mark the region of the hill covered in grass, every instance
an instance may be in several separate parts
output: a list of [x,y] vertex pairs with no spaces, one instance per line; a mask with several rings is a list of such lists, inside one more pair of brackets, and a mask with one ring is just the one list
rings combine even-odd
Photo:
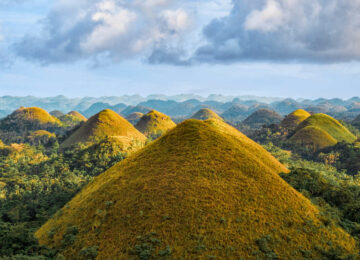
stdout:
[[276,124],[280,123],[282,119],[283,119],[281,115],[280,115],[274,111],[269,109],[259,109],[253,113],[243,121],[243,124],[247,125],[254,128],[258,128],[264,126],[262,125],[267,125]]
[[75,111],[74,111],[69,112],[69,113],[59,117],[60,121],[62,122],[64,127],[74,127],[82,123],[87,121],[87,118],[80,113]]
[[296,129],[294,135],[290,137],[289,141],[293,144],[302,145],[307,147],[314,151],[337,144],[338,142],[342,142],[353,143],[357,138],[344,126],[340,122],[333,118],[325,114],[316,114],[309,117],[300,124]]
[[112,110],[106,109],[97,114],[92,117],[77,130],[67,139],[61,144],[61,147],[64,148],[72,146],[80,143],[85,144],[90,144],[98,142],[107,137],[114,137],[121,138],[128,146],[132,143],[137,142],[143,143],[147,138],[137,130],[128,121]]
[[288,172],[286,168],[260,146],[230,126],[219,120],[187,120],[169,132],[164,136],[97,177],[51,219],[36,232],[41,244],[57,249],[67,259],[159,259],[167,258],[172,259],[301,259],[305,258],[316,259],[324,258],[334,250],[343,256],[357,253],[356,242],[338,226],[326,224],[326,220],[320,216],[316,207],[279,177],[279,173]]
[[8,143],[17,142],[23,142],[25,137],[31,132],[39,130],[47,130],[51,132],[62,127],[60,120],[55,117],[51,116],[48,112],[40,108],[36,107],[28,107],[30,108],[21,107],[5,118],[0,121],[0,136],[4,142]]
[[135,127],[142,133],[146,136],[156,138],[160,136],[176,126],[176,125],[169,116],[154,110],[152,110],[141,118],[139,122],[137,123]]
[[295,111],[286,116],[282,122],[281,121],[281,126],[286,129],[290,131],[292,131],[296,129],[301,123],[311,116],[312,115],[308,112],[302,109],[299,109]]
[[220,116],[210,109],[206,108],[202,108],[204,109],[201,109],[193,115],[192,114],[191,119],[203,120],[214,119],[220,120],[223,121],[223,120]]

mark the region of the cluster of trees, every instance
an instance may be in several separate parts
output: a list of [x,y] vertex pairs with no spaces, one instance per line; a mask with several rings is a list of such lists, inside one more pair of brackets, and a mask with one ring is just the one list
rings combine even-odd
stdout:
[[106,142],[88,147],[77,147],[63,151],[59,151],[59,145],[57,141],[44,145],[35,146],[27,144],[0,147],[0,259],[51,259],[56,256],[56,252],[38,245],[34,232],[56,212],[60,209],[86,184],[96,176],[126,157],[126,154],[122,153],[120,147]]

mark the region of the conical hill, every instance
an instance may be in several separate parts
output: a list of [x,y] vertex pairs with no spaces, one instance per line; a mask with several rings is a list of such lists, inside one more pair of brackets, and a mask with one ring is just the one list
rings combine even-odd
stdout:
[[165,133],[176,126],[176,125],[169,116],[154,110],[152,110],[141,118],[139,122],[137,123],[135,127],[142,133],[146,136],[150,137],[158,137]]
[[107,137],[121,137],[124,141],[129,142],[145,142],[146,137],[137,130],[128,121],[112,110],[106,109],[97,114],[92,117],[70,136],[61,146],[63,148],[69,147],[78,143],[89,144],[97,142]]
[[356,252],[355,241],[341,229],[333,225],[325,225],[318,216],[319,212],[309,201],[279,177],[279,172],[287,172],[286,168],[260,146],[230,126],[218,120],[186,120],[164,136],[97,177],[51,219],[37,231],[36,235],[41,244],[57,249],[67,259],[79,259],[90,254],[98,259],[263,259],[271,257],[281,259],[303,259],[305,254],[310,259],[322,259],[322,253],[335,248],[349,255]]
[[264,126],[262,125],[267,125],[276,124],[280,123],[283,118],[283,117],[273,110],[267,109],[259,109],[253,113],[247,118],[244,120],[243,124],[248,125],[254,128],[258,128]]
[[44,130],[49,128],[58,127],[61,125],[60,121],[55,117],[51,116],[48,112],[43,109],[36,107],[28,107],[30,108],[21,107],[13,112],[13,113],[0,121],[0,129],[6,131],[13,131],[18,132],[25,131]]
[[281,124],[282,127],[287,129],[291,131],[291,130],[295,130],[297,126],[312,115],[308,112],[302,109],[298,109],[285,117]]
[[298,126],[297,131],[303,128],[310,126],[316,127],[326,132],[331,136],[338,142],[347,142],[351,143],[355,141],[356,137],[344,126],[338,121],[330,116],[325,114],[316,114],[311,116],[303,122]]
[[191,119],[204,120],[213,119],[217,119],[223,121],[223,120],[220,116],[210,109],[206,108],[202,108],[204,109],[201,109],[193,115],[192,114]]
[[126,118],[131,124],[136,125],[144,115],[143,113],[139,112],[136,112],[132,113],[130,115],[126,116]]
[[83,121],[83,122],[87,121],[87,118],[80,113],[76,111],[72,111],[67,114],[67,115],[71,116],[79,120],[79,121]]

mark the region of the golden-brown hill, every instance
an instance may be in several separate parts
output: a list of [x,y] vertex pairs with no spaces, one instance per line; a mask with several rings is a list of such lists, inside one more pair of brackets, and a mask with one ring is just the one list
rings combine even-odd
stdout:
[[210,109],[206,108],[202,108],[204,109],[201,109],[192,116],[191,115],[191,119],[203,120],[214,119],[220,120],[223,121],[223,120],[220,116]]
[[302,122],[311,116],[311,114],[306,111],[302,109],[298,109],[285,117],[283,121],[281,122],[281,126],[286,129],[290,131],[292,131],[296,129]]
[[10,131],[19,132],[26,131],[45,130],[50,128],[59,127],[61,124],[59,120],[55,117],[51,116],[48,112],[43,109],[36,107],[28,107],[30,108],[21,107],[13,112],[13,113],[0,121],[0,126],[1,130],[6,131]]
[[353,143],[357,138],[344,126],[340,122],[333,118],[325,114],[316,114],[309,117],[305,120],[296,128],[295,133],[289,140],[291,143],[309,147],[311,149],[315,150],[327,147],[332,146],[339,142],[344,142]]
[[279,172],[287,172],[286,168],[260,146],[230,126],[218,120],[188,120],[179,125],[164,136],[97,177],[60,211],[36,232],[40,244],[55,248],[68,259],[86,259],[90,257],[101,259],[262,259],[270,258],[289,259],[321,259],[324,252],[336,248],[346,254],[356,254],[356,242],[340,228],[323,222],[316,207],[279,177]]
[[162,135],[173,128],[177,126],[176,125],[169,116],[154,110],[152,110],[141,118],[139,122],[137,123],[135,127],[142,133],[146,136],[156,138]]
[[80,113],[76,111],[72,111],[67,114],[68,115],[78,119],[79,121],[83,121],[83,122],[87,121],[87,118]]
[[66,148],[78,144],[92,144],[100,141],[105,138],[110,137],[116,137],[117,139],[121,139],[124,143],[124,145],[133,145],[133,143],[143,143],[146,141],[146,137],[137,130],[128,121],[112,110],[106,109],[97,114],[92,117],[86,122],[67,139],[61,144],[61,148]]

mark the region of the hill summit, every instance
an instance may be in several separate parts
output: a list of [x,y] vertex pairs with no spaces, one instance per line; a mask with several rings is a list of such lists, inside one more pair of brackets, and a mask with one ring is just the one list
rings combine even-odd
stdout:
[[42,245],[57,249],[66,259],[81,259],[85,256],[100,259],[247,259],[302,259],[305,253],[309,259],[321,259],[324,253],[336,248],[346,254],[356,254],[356,243],[348,234],[334,225],[324,225],[315,206],[281,179],[278,174],[288,170],[260,146],[232,127],[219,120],[187,120],[157,140],[97,177],[51,219],[37,231],[36,235]]
[[142,133],[146,136],[150,136],[156,138],[160,136],[176,126],[176,125],[169,116],[154,110],[152,110],[141,118],[139,122],[137,123],[135,127]]
[[327,147],[332,146],[339,142],[346,142],[351,143],[355,141],[356,137],[344,126],[340,122],[333,118],[325,114],[316,114],[311,116],[304,121],[296,128],[295,133],[289,140],[293,143],[304,146],[308,147],[316,151],[316,150]]
[[131,124],[136,125],[144,115],[143,113],[139,112],[136,112],[132,113],[130,115],[126,116],[126,118]]
[[220,120],[223,121],[223,120],[220,116],[210,109],[206,108],[202,108],[204,109],[201,109],[192,116],[191,115],[191,119],[203,120],[214,119]]
[[87,121],[87,118],[80,113],[76,111],[72,111],[67,114],[67,115],[71,116],[79,120],[80,121],[84,122]]
[[135,142],[145,142],[146,137],[137,130],[128,121],[112,110],[106,109],[97,114],[92,117],[77,130],[67,139],[62,143],[61,147],[65,148],[80,143],[86,144],[90,144],[95,143],[107,137],[113,137],[122,138],[124,142],[128,143]]
[[282,122],[281,121],[281,125],[282,127],[291,131],[295,130],[302,122],[311,116],[312,115],[308,112],[302,109],[299,109],[295,111],[286,116]]

